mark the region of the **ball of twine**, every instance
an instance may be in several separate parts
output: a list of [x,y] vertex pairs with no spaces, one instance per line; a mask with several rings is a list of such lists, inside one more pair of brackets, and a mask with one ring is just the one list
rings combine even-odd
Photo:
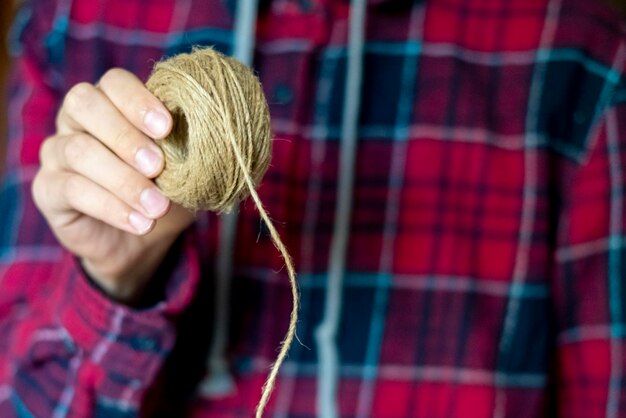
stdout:
[[217,212],[226,212],[250,194],[270,234],[272,241],[283,257],[290,282],[293,302],[288,331],[281,344],[279,353],[264,385],[256,413],[257,418],[261,417],[271,394],[280,367],[295,336],[299,299],[293,264],[285,246],[263,206],[255,189],[268,167],[271,155],[271,133],[268,107],[259,82],[250,70],[233,58],[227,57],[210,48],[196,49],[191,54],[181,54],[156,64],[147,84],[147,88],[164,103],[173,116],[174,124],[171,134],[158,143],[163,150],[165,157],[165,168],[156,181],[159,187],[172,201],[192,210],[209,210]]
[[246,182],[246,173],[250,176],[254,185],[258,185],[268,166],[271,154],[271,133],[268,107],[260,83],[251,71],[241,63],[210,48],[194,50],[191,54],[181,54],[162,62],[157,63],[147,83],[147,87],[170,111],[174,120],[173,128],[169,136],[160,142],[166,161],[164,170],[156,180],[157,185],[171,200],[189,209],[226,212],[250,194]]

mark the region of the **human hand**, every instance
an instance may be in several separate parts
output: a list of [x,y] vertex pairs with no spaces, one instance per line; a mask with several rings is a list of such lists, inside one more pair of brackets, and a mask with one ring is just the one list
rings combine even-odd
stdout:
[[66,96],[56,119],[56,133],[43,142],[40,153],[41,166],[33,182],[32,191],[34,200],[60,242],[80,259],[84,268],[97,283],[115,299],[128,303],[136,300],[178,236],[193,220],[193,214],[165,198],[151,180],[160,174],[164,165],[163,153],[153,140],[164,138],[172,128],[172,117],[162,103],[150,93],[138,78],[123,69],[112,69],[106,73],[96,85],[81,83],[73,87]]

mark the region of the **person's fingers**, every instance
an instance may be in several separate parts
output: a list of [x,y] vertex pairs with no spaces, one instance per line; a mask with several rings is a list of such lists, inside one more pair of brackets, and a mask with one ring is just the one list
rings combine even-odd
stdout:
[[169,207],[169,201],[150,180],[122,161],[101,143],[86,133],[63,136],[59,136],[46,140],[42,146],[41,155],[42,165],[52,170],[67,171],[76,173],[87,178],[115,195],[125,203],[149,218],[155,219],[164,215]]
[[64,103],[57,119],[57,134],[64,135],[80,132],[87,132],[100,141],[124,161],[148,177],[152,178],[159,174],[162,170],[164,163],[162,151],[152,140],[133,125],[115,106],[101,90],[88,83],[81,83],[74,86],[66,96]]
[[194,221],[197,214],[177,204],[172,203],[166,215],[157,222],[155,227],[151,234],[156,240],[174,236],[177,236]]
[[155,225],[155,221],[146,217],[123,202],[116,196],[88,179],[78,174],[65,172],[45,172],[48,170],[40,170],[33,183],[33,194],[36,204],[54,228],[60,228],[76,220],[77,215],[83,214],[91,218],[96,219],[114,227],[138,235],[143,235],[151,231]]
[[140,79],[133,74],[123,69],[115,68],[106,72],[97,85],[126,118],[136,127],[149,136],[155,139],[162,139],[169,133],[172,127],[172,117],[160,100],[150,93]]

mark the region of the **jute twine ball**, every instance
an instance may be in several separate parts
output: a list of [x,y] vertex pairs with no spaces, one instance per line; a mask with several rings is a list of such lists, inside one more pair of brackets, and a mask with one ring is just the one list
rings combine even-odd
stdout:
[[[268,107],[260,83],[253,73],[241,63],[210,48],[196,49],[188,54],[181,54],[156,64],[147,83],[147,88],[162,101],[172,114],[174,121],[173,129],[169,136],[159,143],[165,155],[165,169],[155,181],[163,193],[173,201],[189,209],[229,212],[231,208],[250,194],[246,182],[246,175],[250,176],[254,185],[258,185],[268,166],[271,154],[271,133]],[[247,170],[243,170],[239,156]]]
[[165,104],[173,116],[174,124],[171,134],[159,143],[165,154],[165,169],[155,181],[159,187],[172,201],[192,210],[209,210],[217,212],[226,212],[247,196],[251,195],[276,247],[283,257],[291,286],[293,303],[288,330],[263,388],[255,416],[261,418],[271,395],[280,367],[296,334],[299,302],[295,271],[291,257],[263,206],[255,189],[267,169],[271,154],[271,133],[268,107],[259,82],[251,71],[233,58],[227,57],[210,48],[194,50],[191,54],[182,54],[156,64],[147,84],[148,89]]

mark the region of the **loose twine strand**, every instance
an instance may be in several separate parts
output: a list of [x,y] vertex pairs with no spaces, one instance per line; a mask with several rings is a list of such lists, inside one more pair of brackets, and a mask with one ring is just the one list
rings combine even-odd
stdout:
[[162,62],[157,63],[146,85],[151,92],[164,103],[173,115],[174,126],[170,135],[159,143],[165,155],[165,168],[156,181],[162,192],[173,201],[191,210],[209,210],[221,213],[228,212],[239,202],[250,195],[269,231],[273,243],[283,257],[290,282],[293,302],[288,329],[275,362],[262,389],[262,393],[255,415],[260,418],[269,400],[281,365],[296,334],[299,300],[295,270],[290,256],[256,192],[256,188],[268,167],[271,155],[271,133],[268,107],[259,82],[252,72],[241,63],[210,48],[196,49],[189,54],[181,54]]

